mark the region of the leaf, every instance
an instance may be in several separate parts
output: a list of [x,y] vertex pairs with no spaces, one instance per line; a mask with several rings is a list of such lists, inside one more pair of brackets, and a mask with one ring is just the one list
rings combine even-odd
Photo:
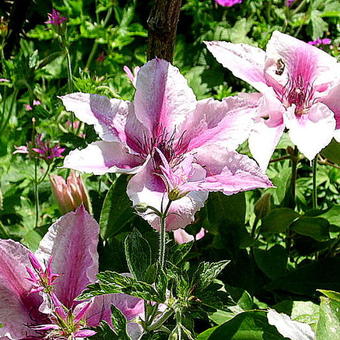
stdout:
[[266,312],[254,311],[244,312],[237,315],[232,319],[221,325],[208,330],[200,334],[197,338],[197,340],[270,340],[285,340],[278,332],[274,326],[269,325],[267,319]]
[[291,224],[290,229],[301,235],[308,236],[318,241],[325,241],[329,240],[329,223],[326,219],[317,217],[302,216]]
[[270,309],[267,315],[268,320],[269,324],[275,326],[279,333],[286,338],[293,340],[314,340],[314,333],[309,325],[299,322],[291,320],[289,316],[285,314],[279,313],[272,309]]
[[279,208],[271,210],[271,211],[267,216],[263,218],[261,228],[262,232],[279,233],[286,232],[289,226],[296,218],[300,216],[298,213],[291,209],[287,208]]
[[178,265],[185,257],[190,251],[193,245],[193,242],[189,242],[187,243],[179,244],[175,244],[169,249],[168,260],[170,262],[173,264]]
[[340,143],[338,143],[335,139],[331,139],[333,140],[328,144],[328,146],[324,148],[321,152],[321,155],[331,161],[339,165],[340,165]]
[[130,273],[134,276],[135,279],[139,280],[143,280],[147,269],[151,264],[151,249],[148,241],[143,238],[140,232],[135,228],[126,238],[124,243],[126,259],[129,269]]
[[104,201],[100,217],[100,233],[101,237],[105,240],[115,235],[122,230],[127,223],[129,223],[134,216],[130,201],[126,193],[127,176],[120,176],[112,185],[107,194]]
[[127,333],[127,321],[125,317],[120,310],[113,305],[111,306],[112,320],[112,324],[118,337],[122,340],[130,340],[130,338]]
[[332,340],[339,339],[340,329],[340,302],[323,297],[321,297],[320,311],[320,315],[319,320],[316,331],[316,340]]
[[340,293],[338,292],[333,291],[329,290],[323,290],[319,289],[318,291],[320,291],[322,293],[327,297],[332,300],[334,300],[338,302],[340,302]]
[[330,209],[323,213],[317,216],[320,217],[321,217],[325,219],[331,224],[336,225],[334,226],[340,227],[340,205],[333,205]]
[[119,338],[112,328],[110,326],[106,321],[102,321],[98,327],[94,330],[97,332],[93,337],[92,335],[91,340],[119,340]]
[[209,286],[218,275],[225,267],[230,261],[229,260],[225,260],[223,261],[215,262],[211,263],[207,262],[201,262],[198,267],[193,276],[192,280],[192,284],[195,288],[198,291],[203,290]]
[[282,276],[286,273],[288,258],[285,248],[279,245],[276,245],[268,250],[254,249],[254,255],[255,261],[259,268],[271,279],[276,279]]
[[321,18],[320,14],[321,14],[319,11],[315,10],[313,10],[311,14],[312,32],[312,39],[315,40],[323,36],[323,33],[328,30],[328,24]]

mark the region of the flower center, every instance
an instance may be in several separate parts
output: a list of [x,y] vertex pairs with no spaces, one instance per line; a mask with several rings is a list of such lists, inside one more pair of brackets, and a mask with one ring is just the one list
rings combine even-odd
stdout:
[[288,107],[294,104],[296,106],[295,111],[295,115],[301,115],[307,113],[309,108],[313,104],[314,90],[313,86],[308,82],[300,75],[299,75],[293,79],[289,79],[286,85],[282,96],[282,100],[285,106]]

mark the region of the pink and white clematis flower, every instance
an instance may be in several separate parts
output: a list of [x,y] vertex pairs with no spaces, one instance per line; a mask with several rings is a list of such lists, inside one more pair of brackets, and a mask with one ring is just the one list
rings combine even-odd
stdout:
[[[96,327],[103,320],[111,323],[111,312],[110,308],[113,303],[130,321],[144,312],[143,301],[137,298],[122,294],[115,294],[99,296],[90,301],[84,302],[75,301],[76,297],[85,289],[88,284],[95,282],[98,271],[98,256],[97,249],[99,229],[98,224],[81,205],[76,211],[66,214],[50,227],[34,256],[25,246],[11,240],[0,240],[0,322],[3,326],[0,330],[0,339],[42,339],[49,334],[65,334],[60,325],[66,324],[57,320],[67,319],[68,329],[74,330],[73,338],[90,336],[95,333],[88,327]],[[128,329],[134,339],[138,339],[140,332],[137,324],[129,323]],[[51,299],[54,306],[54,316],[51,311]],[[47,293],[52,298],[46,299]],[[54,317],[57,312],[59,319]]]
[[271,156],[285,128],[289,129],[289,135],[292,141],[310,161],[335,137],[339,140],[340,116],[340,66],[336,59],[316,47],[285,34],[275,31],[268,43],[266,51],[249,45],[215,41],[206,42],[208,49],[223,66],[231,70],[234,75],[249,83],[262,94],[257,111],[258,112],[254,127],[249,138],[250,150],[262,169],[266,169]]
[[[132,75],[131,79],[136,88],[134,103],[116,99],[109,99],[103,96],[81,93],[72,93],[61,98],[67,110],[74,112],[78,119],[93,125],[102,140],[91,144],[83,150],[74,150],[65,159],[64,166],[72,169],[99,174],[114,172],[134,174],[128,185],[127,192],[134,205],[143,204],[161,211],[161,204],[167,205],[167,187],[162,170],[165,160],[171,172],[176,176],[180,173],[190,185],[185,186],[185,195],[172,203],[166,223],[167,230],[173,230],[184,227],[192,222],[196,211],[203,207],[209,191],[220,191],[230,194],[255,188],[272,186],[270,182],[253,161],[233,151],[228,152],[226,148],[233,150],[248,137],[252,124],[252,113],[258,101],[258,95],[249,95],[242,97],[230,97],[221,102],[210,99],[197,101],[185,79],[174,66],[165,60],[153,59],[140,68],[136,76]],[[160,225],[160,218],[149,209],[141,215],[157,230]],[[174,185],[183,185],[177,181]]]

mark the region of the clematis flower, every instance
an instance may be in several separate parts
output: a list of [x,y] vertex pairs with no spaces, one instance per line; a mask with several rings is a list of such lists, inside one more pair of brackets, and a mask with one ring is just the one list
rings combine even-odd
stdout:
[[217,4],[218,4],[225,7],[231,7],[235,5],[235,4],[239,4],[243,2],[243,0],[215,0]]
[[333,136],[337,138],[338,130],[340,126],[340,106],[339,101],[340,89],[339,72],[340,66],[335,59],[323,51],[288,35],[275,31],[272,36],[265,51],[249,45],[214,41],[205,43],[209,50],[222,65],[231,70],[234,75],[249,83],[262,94],[257,110],[258,114],[249,138],[250,150],[262,169],[266,169],[271,156],[285,128],[289,129],[289,135],[292,141],[309,160],[313,159],[321,149],[328,145]]
[[[65,158],[64,167],[99,175],[112,172],[135,174],[128,183],[127,192],[134,206],[142,204],[160,210],[169,200],[167,186],[162,177],[162,168],[165,160],[176,177],[182,168],[192,186],[185,188],[185,195],[172,202],[166,222],[167,231],[182,228],[192,222],[196,211],[203,207],[209,191],[220,191],[230,194],[260,187],[267,187],[272,184],[251,159],[232,151],[228,152],[227,148],[234,149],[248,137],[252,124],[252,113],[258,100],[258,96],[230,97],[221,102],[210,99],[197,101],[185,79],[174,66],[165,60],[155,59],[142,66],[136,76],[136,95],[133,103],[91,94],[75,93],[61,97],[67,110],[74,112],[78,119],[93,125],[102,140],[91,144],[83,150],[74,150]],[[161,218],[148,209],[140,213],[155,229],[159,229]]]
[[[192,178],[199,177],[199,183],[190,187],[185,195],[172,204],[167,222],[168,230],[184,227],[192,221],[194,213],[203,205],[209,190],[208,183],[202,184],[207,176],[212,183],[216,175],[225,174],[225,183],[218,188],[215,182],[213,190],[227,191],[227,179],[233,182],[238,178],[239,172],[249,175],[249,181],[253,180],[253,184],[246,183],[233,186],[232,193],[260,186],[270,186],[268,179],[260,173],[253,162],[246,157],[232,152],[227,153],[221,144],[235,149],[246,137],[251,125],[249,110],[254,107],[258,99],[253,96],[227,99],[223,102],[208,100],[197,102],[191,90],[187,85],[185,80],[173,66],[166,61],[154,59],[142,67],[132,79],[137,89],[134,103],[88,94],[76,93],[62,97],[66,109],[74,112],[80,120],[95,125],[96,130],[104,141],[91,144],[84,151],[74,150],[65,160],[65,167],[101,174],[111,172],[137,173],[129,183],[128,194],[135,205],[142,203],[160,209],[160,204],[168,190],[162,176],[163,156],[176,173],[185,167],[192,166],[195,170],[186,174]],[[210,166],[205,156],[208,148],[212,148],[224,161],[219,167]],[[159,226],[159,218],[146,211],[143,215],[157,230]],[[239,157],[239,170],[232,166],[232,159]],[[200,165],[199,157],[203,160]]]
[[[81,206],[76,211],[66,214],[50,227],[47,233],[41,241],[38,249],[34,255],[24,246],[11,240],[0,240],[0,322],[3,326],[0,330],[0,339],[44,339],[47,335],[71,333],[73,337],[86,337],[94,334],[88,328],[96,327],[103,319],[110,323],[111,317],[110,305],[115,304],[130,321],[143,312],[143,301],[139,299],[122,294],[115,294],[99,296],[90,301],[84,302],[75,301],[76,297],[85,289],[88,284],[95,282],[98,271],[98,255],[97,251],[99,228],[98,223]],[[138,327],[132,323],[130,327],[131,333],[134,339],[138,339]],[[36,289],[39,285],[49,290]],[[51,298],[43,299],[47,292]],[[67,316],[67,328],[65,321]]]

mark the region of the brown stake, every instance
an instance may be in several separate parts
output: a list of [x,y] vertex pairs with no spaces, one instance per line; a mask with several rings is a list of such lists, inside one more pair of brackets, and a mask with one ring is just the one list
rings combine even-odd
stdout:
[[172,62],[177,28],[181,4],[182,0],[155,0],[155,4],[150,13],[148,21],[148,42],[147,59],[150,60],[156,57]]

